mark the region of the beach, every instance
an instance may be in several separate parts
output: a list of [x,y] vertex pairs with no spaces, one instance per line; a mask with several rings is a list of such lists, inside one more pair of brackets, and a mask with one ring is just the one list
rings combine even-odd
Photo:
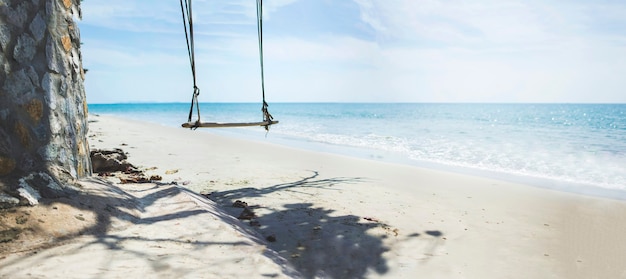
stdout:
[[92,149],[124,149],[129,161],[147,174],[162,177],[157,183],[117,184],[115,177],[89,179],[82,182],[86,190],[126,201],[112,205],[132,218],[121,218],[119,214],[99,232],[75,237],[64,244],[35,253],[31,251],[13,254],[0,260],[0,277],[19,278],[39,277],[50,278],[115,278],[142,275],[152,278],[261,278],[272,277],[333,278],[626,278],[626,201],[581,195],[480,177],[282,146],[262,141],[250,141],[209,133],[108,116],[90,115],[90,145]]

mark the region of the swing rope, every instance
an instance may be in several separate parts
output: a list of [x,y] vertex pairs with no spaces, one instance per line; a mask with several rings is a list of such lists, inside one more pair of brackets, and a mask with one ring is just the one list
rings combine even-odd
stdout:
[[263,38],[262,33],[263,35],[262,26],[263,26],[262,21],[262,0],[256,0],[257,6],[256,5],[257,10],[257,16],[258,24],[257,22],[258,39],[260,59],[261,77],[262,102],[263,121],[269,123],[264,126],[267,132],[269,130],[269,126],[273,119],[273,116],[269,113],[268,109],[268,105],[265,98],[264,70],[263,59]]
[[[195,129],[199,127],[231,127],[254,126],[263,126],[267,132],[270,126],[279,122],[273,120],[273,116],[268,112],[268,104],[265,98],[264,67],[263,63],[262,22],[262,0],[256,0],[257,18],[257,25],[259,49],[260,58],[261,76],[262,106],[261,110],[263,114],[263,122],[233,123],[202,123],[200,120],[200,111],[198,97],[200,90],[197,84],[197,77],[196,73],[194,39],[192,5],[192,0],[180,0],[181,9],[186,39],[187,47],[191,68],[193,79],[193,93],[188,118],[188,122],[181,126],[188,128]],[[197,120],[192,123],[192,117],[195,106],[197,114]]]
[[197,84],[195,61],[195,51],[194,38],[193,27],[192,4],[192,0],[180,0],[182,14],[188,52],[191,68],[193,80],[193,92],[188,118],[188,122],[191,122],[193,113],[194,106],[196,107],[197,115],[197,122],[195,123],[200,123],[200,112],[198,100],[198,95],[200,94],[200,90]]

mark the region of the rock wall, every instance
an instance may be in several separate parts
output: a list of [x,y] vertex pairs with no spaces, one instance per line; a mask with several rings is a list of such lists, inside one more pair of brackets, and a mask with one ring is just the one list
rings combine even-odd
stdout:
[[23,203],[36,204],[40,196],[49,197],[64,195],[73,190],[72,182],[77,179],[92,174],[87,140],[87,107],[83,82],[84,78],[80,48],[80,34],[74,20],[80,18],[80,0],[0,0],[0,204],[0,208],[17,201],[16,197]]

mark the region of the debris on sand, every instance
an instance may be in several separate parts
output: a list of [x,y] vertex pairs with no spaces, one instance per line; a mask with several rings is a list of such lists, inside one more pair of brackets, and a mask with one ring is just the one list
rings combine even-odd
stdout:
[[126,153],[122,149],[116,148],[112,150],[103,150],[97,149],[91,151],[91,159],[93,172],[98,174],[98,176],[105,177],[112,177],[117,176],[122,184],[135,183],[151,183],[155,181],[161,181],[162,177],[159,175],[154,175],[148,176],[143,172],[130,163],[126,161],[127,157]]

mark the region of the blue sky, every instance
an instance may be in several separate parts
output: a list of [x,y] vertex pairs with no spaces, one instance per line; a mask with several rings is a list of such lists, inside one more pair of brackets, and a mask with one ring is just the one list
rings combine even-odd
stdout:
[[[626,103],[626,2],[602,0],[483,0],[265,0],[264,5],[264,39],[266,95],[268,102],[559,102]],[[173,0],[87,0],[82,2],[83,18],[80,24],[84,67],[88,69],[85,84],[89,103],[150,102],[188,102],[192,93],[192,82],[179,1]],[[255,0],[193,0],[198,78],[201,102],[259,102],[261,98],[259,61],[256,28]]]

